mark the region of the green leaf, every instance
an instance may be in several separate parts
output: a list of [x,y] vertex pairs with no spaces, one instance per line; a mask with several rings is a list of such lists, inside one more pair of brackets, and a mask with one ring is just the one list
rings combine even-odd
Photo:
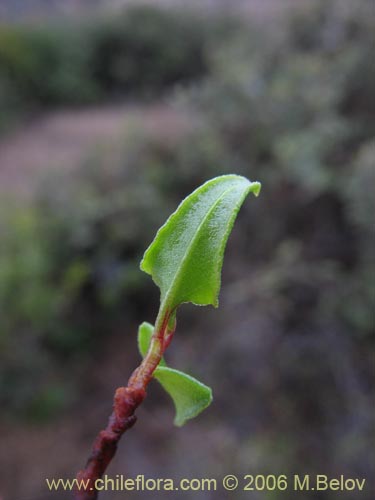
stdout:
[[[140,353],[144,358],[147,353],[151,340],[152,335],[154,330],[154,326],[147,322],[143,322],[138,329],[138,348]],[[160,362],[160,366],[165,366],[166,364],[164,358]]]
[[159,366],[154,372],[154,376],[171,397],[174,403],[176,412],[174,423],[177,427],[185,424],[187,420],[195,417],[207,407],[212,401],[212,392],[210,388],[189,375],[177,370],[163,366]]
[[173,311],[180,303],[189,302],[199,305],[213,305],[217,308],[221,277],[221,271],[225,246],[240,207],[248,193],[252,192],[258,196],[260,189],[260,183],[250,181],[243,177],[235,175],[224,175],[208,181],[183,200],[177,209],[159,230],[154,240],[146,251],[141,264],[141,269],[150,275],[161,290],[162,307]]
[[[212,402],[212,392],[210,388],[196,379],[180,371],[171,368],[167,368],[163,358],[152,376],[157,379],[172,399],[174,403],[176,411],[176,415],[174,421],[175,425],[182,426],[189,419],[193,418],[205,409]],[[147,353],[154,328],[150,323],[145,322],[140,325],[138,332],[138,345],[140,353],[144,357]]]

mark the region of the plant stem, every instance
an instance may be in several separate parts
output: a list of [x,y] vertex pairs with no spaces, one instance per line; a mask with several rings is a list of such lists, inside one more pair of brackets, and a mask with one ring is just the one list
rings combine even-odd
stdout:
[[171,311],[164,311],[162,307],[158,316],[148,352],[142,362],[129,379],[127,387],[119,387],[116,391],[114,396],[113,411],[110,417],[106,428],[100,432],[94,442],[90,456],[84,469],[78,472],[76,489],[74,495],[75,500],[96,500],[98,496],[98,491],[95,486],[97,480],[101,478],[116,452],[118,443],[125,431],[132,427],[136,421],[135,411],[145,398],[147,386],[151,379],[153,374],[172,338],[175,327],[175,320],[170,326]]

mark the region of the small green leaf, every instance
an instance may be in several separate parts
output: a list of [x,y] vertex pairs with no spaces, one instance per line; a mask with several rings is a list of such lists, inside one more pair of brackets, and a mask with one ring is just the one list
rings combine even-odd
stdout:
[[[162,359],[153,376],[159,381],[162,386],[171,397],[174,403],[176,411],[176,415],[174,421],[175,425],[182,426],[189,419],[193,418],[205,409],[212,402],[212,392],[210,388],[189,375],[177,370],[171,368],[167,368],[164,359]],[[154,326],[147,322],[143,322],[139,327],[138,332],[138,347],[140,352],[143,357],[147,354],[151,339],[154,330]]]
[[180,303],[189,302],[199,305],[213,305],[217,307],[221,278],[221,271],[225,246],[240,207],[249,192],[259,195],[260,183],[250,181],[243,177],[235,175],[224,175],[206,182],[187,197],[159,230],[154,240],[146,251],[141,264],[141,269],[150,275],[161,290],[162,309],[174,310]]
[[[138,348],[141,355],[144,358],[147,353],[151,340],[152,335],[154,330],[154,326],[147,322],[143,322],[138,329]],[[160,362],[160,366],[165,366],[166,364],[164,358]]]
[[193,418],[203,411],[212,401],[212,392],[210,388],[189,375],[174,369],[163,366],[159,366],[154,372],[154,376],[171,397],[175,405],[176,415],[174,420],[175,426],[181,426],[185,424],[187,420]]

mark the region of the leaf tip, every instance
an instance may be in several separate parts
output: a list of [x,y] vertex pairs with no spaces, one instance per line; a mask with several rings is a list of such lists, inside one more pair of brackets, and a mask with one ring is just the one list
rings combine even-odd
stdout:
[[258,197],[261,190],[261,183],[257,181],[251,183],[250,190],[256,197]]
[[178,411],[174,419],[174,425],[178,427],[182,427],[190,420],[195,417],[208,407],[209,407],[213,400],[213,396],[212,389],[204,384],[205,393],[200,402],[200,407],[196,409],[193,413],[185,415],[179,415]]
[[213,399],[213,395],[211,387],[205,386],[205,392],[206,390],[205,398],[201,400],[201,404],[200,409],[190,415],[182,414],[179,412],[176,413],[175,417],[173,422],[176,427],[181,427],[185,425],[188,421],[196,416],[208,407],[212,403]]

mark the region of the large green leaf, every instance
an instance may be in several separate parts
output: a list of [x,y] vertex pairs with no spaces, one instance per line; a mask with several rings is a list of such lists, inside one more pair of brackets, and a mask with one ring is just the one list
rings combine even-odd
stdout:
[[[184,425],[187,420],[196,416],[208,406],[212,400],[212,392],[210,388],[193,377],[182,372],[171,368],[167,368],[163,358],[159,366],[155,370],[153,375],[160,383],[173,400],[175,407],[176,413],[174,421],[175,425],[180,426]],[[140,325],[138,332],[138,345],[140,353],[144,357],[148,350],[154,328],[150,323],[145,322]]]
[[162,307],[174,310],[180,303],[191,302],[198,305],[218,305],[218,296],[220,288],[222,263],[225,245],[240,207],[248,193],[252,192],[257,196],[261,185],[257,182],[251,182],[243,177],[235,175],[224,175],[208,181],[183,200],[177,209],[159,230],[153,242],[146,251],[141,264],[141,269],[150,274],[161,291]]
[[164,366],[160,366],[154,371],[154,376],[168,393],[173,400],[176,412],[174,422],[176,426],[181,426],[185,424],[187,420],[195,417],[207,407],[212,401],[212,392],[210,388],[189,375],[180,371]]

